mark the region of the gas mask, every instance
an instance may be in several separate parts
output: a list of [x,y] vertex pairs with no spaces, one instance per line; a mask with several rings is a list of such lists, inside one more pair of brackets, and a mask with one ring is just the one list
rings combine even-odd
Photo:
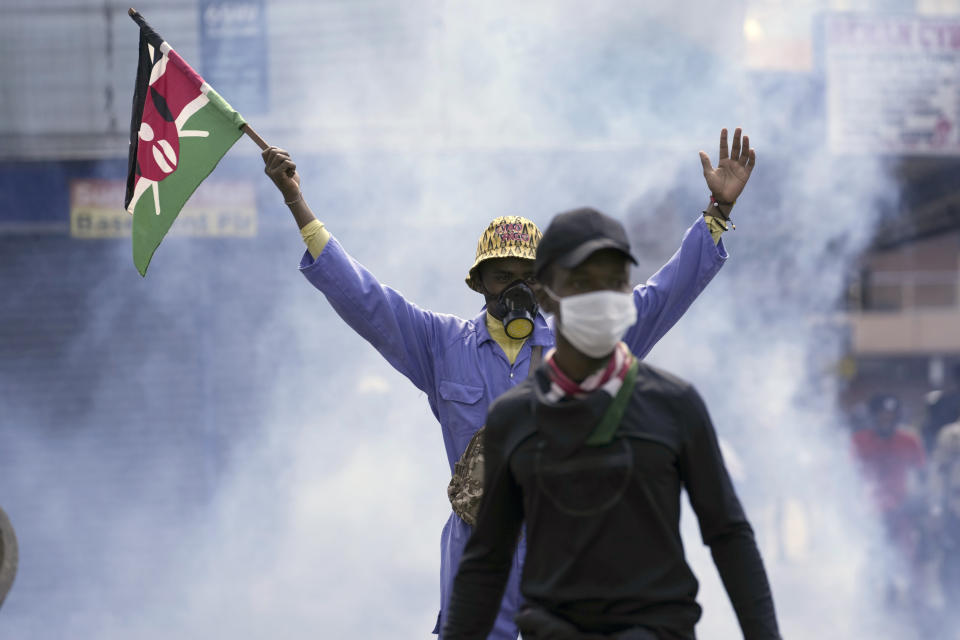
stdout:
[[527,337],[533,332],[534,324],[534,319],[538,311],[538,307],[534,293],[524,280],[516,280],[505,288],[498,297],[494,315],[501,318],[507,336],[513,339],[522,339]]

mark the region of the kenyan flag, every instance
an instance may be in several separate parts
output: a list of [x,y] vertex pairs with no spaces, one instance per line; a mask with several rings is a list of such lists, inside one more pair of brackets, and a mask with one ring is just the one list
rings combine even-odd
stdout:
[[130,14],[140,27],[139,58],[131,124],[128,177],[124,207],[133,215],[132,237],[134,264],[144,277],[152,256],[182,208],[197,187],[212,171],[226,152],[242,134],[243,118],[186,63],[132,8]]

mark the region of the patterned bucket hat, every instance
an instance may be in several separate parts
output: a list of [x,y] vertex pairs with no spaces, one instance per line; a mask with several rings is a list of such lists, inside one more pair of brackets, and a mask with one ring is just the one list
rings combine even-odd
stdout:
[[474,263],[465,279],[466,284],[472,289],[482,293],[479,276],[478,267],[483,261],[494,258],[514,257],[535,261],[537,246],[542,236],[541,230],[530,220],[519,216],[502,216],[494,219],[479,239]]

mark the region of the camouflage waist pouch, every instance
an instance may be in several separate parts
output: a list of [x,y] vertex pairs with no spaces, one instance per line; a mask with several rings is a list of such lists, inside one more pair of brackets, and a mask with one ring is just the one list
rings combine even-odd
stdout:
[[481,427],[472,437],[460,459],[455,463],[454,472],[447,488],[447,493],[454,512],[469,525],[475,526],[482,496],[484,476],[484,435],[485,427]]
[[[481,427],[472,437],[464,452],[454,466],[454,472],[446,490],[454,512],[470,526],[475,526],[482,498],[484,478],[484,435],[485,427]],[[528,377],[532,376],[541,359],[543,347],[535,344],[531,349],[531,356]]]

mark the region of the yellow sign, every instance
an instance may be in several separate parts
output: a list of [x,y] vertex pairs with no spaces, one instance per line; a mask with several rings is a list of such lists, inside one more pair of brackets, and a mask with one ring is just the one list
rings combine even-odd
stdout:
[[[257,232],[256,198],[253,186],[245,182],[208,180],[201,184],[181,211],[167,236],[214,237],[254,237]],[[133,216],[122,208],[125,183],[118,180],[92,179],[77,179],[70,182],[70,235],[76,238],[108,238],[131,237]]]

